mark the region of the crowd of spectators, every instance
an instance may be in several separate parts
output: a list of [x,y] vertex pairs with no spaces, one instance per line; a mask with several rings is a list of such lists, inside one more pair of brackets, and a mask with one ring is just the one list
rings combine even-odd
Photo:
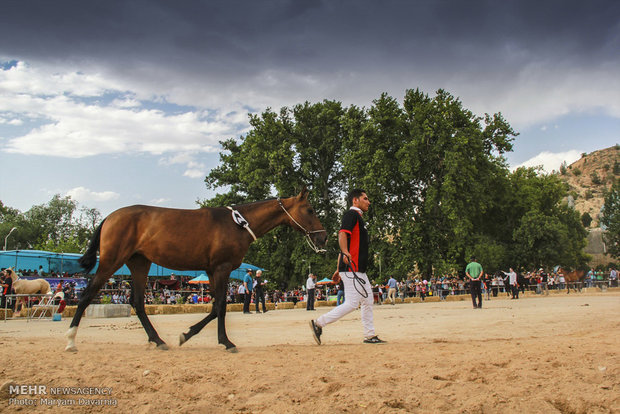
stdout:
[[[397,295],[401,300],[418,297],[423,300],[429,296],[436,296],[444,301],[448,296],[468,294],[469,290],[468,283],[456,274],[446,274],[438,276],[434,276],[426,280],[420,277],[411,276],[397,281]],[[177,284],[166,284],[157,278],[149,278],[145,300],[146,304],[186,304],[209,303],[212,299],[207,285],[196,285],[188,283],[191,278],[183,276],[179,277],[172,276],[172,280],[178,280]],[[566,289],[566,282],[563,274],[551,271],[547,273],[542,269],[535,271],[519,274],[519,290],[531,290],[541,294],[543,290]],[[98,299],[99,303],[131,304],[131,285],[130,278],[111,278],[102,290]],[[304,286],[291,289],[264,289],[265,302],[275,303],[290,302],[295,303],[306,300],[306,292]],[[493,275],[485,274],[483,281],[483,290],[487,297],[496,297],[502,293],[509,293],[507,278],[501,271]],[[613,268],[608,272],[590,270],[583,282],[586,287],[601,286],[618,287],[618,272]],[[55,290],[64,290],[67,304],[76,304],[79,296],[79,290],[76,290],[74,282],[61,282]],[[73,278],[83,276],[78,274],[43,273],[41,268],[37,271],[22,269],[17,273],[21,276],[37,276],[49,278]],[[227,293],[227,303],[243,303],[243,293],[239,293],[242,282],[235,280],[230,281]],[[329,297],[336,297],[338,285],[323,285],[316,288],[316,300],[325,300]],[[388,288],[382,283],[372,283],[376,301],[381,302],[387,299]],[[257,300],[253,295],[252,304]]]

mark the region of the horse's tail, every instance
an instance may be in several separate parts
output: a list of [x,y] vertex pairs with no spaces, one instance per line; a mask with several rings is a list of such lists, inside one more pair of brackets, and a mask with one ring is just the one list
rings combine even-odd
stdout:
[[97,262],[97,253],[99,249],[100,243],[101,230],[104,223],[106,219],[104,219],[95,231],[91,239],[88,249],[80,259],[78,259],[78,262],[84,270],[85,273],[89,273],[95,266]]

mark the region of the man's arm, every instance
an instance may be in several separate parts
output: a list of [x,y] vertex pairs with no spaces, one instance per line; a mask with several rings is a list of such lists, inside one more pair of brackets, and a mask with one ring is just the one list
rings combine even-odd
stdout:
[[471,280],[473,280],[473,278],[469,273],[469,265],[468,267],[467,265],[466,270],[465,272],[467,277]]
[[346,232],[339,232],[338,239],[340,250],[344,255],[344,260],[345,264],[349,264],[351,261],[351,256],[348,250],[348,236]]

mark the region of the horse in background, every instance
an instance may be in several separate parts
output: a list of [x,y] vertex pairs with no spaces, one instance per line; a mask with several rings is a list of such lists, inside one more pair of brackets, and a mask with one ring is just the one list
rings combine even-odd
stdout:
[[304,188],[300,194],[294,197],[261,201],[227,208],[202,208],[193,210],[175,209],[137,205],[119,209],[107,216],[96,230],[86,252],[78,261],[87,274],[97,263],[97,250],[100,254],[99,263],[96,273],[82,293],[77,309],[66,335],[68,342],[65,350],[75,352],[75,338],[79,324],[84,312],[102,287],[123,264],[127,264],[133,280],[132,289],[132,305],[148,337],[148,341],[156,344],[158,349],[169,349],[150,322],[145,311],[144,298],[148,272],[152,263],[175,270],[205,270],[210,278],[212,294],[214,301],[211,312],[202,320],[180,335],[181,346],[213,319],[218,318],[218,342],[226,347],[227,351],[236,352],[236,347],[227,336],[225,327],[226,299],[230,272],[239,267],[252,242],[280,225],[286,225],[305,234],[307,241],[316,252],[327,243],[327,235],[308,200],[308,190]]
[[[44,279],[40,278],[32,280],[22,279],[14,272],[12,268],[9,268],[4,271],[12,278],[12,287],[16,294],[52,294],[52,292],[49,283]],[[20,303],[23,307],[27,302],[27,297],[19,297],[16,306],[16,313],[21,311]]]
[[572,283],[575,292],[579,291],[580,292],[585,278],[587,274],[587,272],[583,270],[579,270],[567,271],[559,266],[554,267],[554,272],[558,274],[562,273],[565,279],[567,291],[568,295],[570,292],[570,286]]

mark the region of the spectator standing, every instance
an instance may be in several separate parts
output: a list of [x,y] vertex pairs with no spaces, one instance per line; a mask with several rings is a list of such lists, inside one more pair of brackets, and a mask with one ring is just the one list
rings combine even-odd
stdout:
[[310,273],[306,282],[307,299],[306,306],[306,311],[314,311],[316,284],[316,280],[315,282],[316,277],[314,274]]
[[7,307],[6,301],[9,299],[5,296],[12,293],[12,279],[8,273],[3,271],[0,275],[0,283],[2,284],[0,288],[2,295],[1,308]]
[[481,281],[480,279],[483,275],[483,269],[481,265],[477,263],[475,257],[472,256],[470,262],[467,266],[465,270],[466,275],[469,279],[470,283],[470,291],[472,299],[474,309],[482,309],[482,302]]
[[396,292],[397,288],[397,283],[395,279],[391,276],[387,283],[388,293],[388,298],[391,302],[392,305],[395,305]]
[[337,295],[336,306],[337,306],[341,305],[344,301],[344,283],[342,280],[342,278],[338,277],[337,290]]
[[519,293],[518,288],[517,275],[514,271],[513,268],[509,268],[509,272],[505,272],[501,271],[508,276],[508,284],[510,287],[512,295],[512,299],[518,299]]
[[243,282],[244,299],[243,312],[245,314],[251,314],[249,309],[251,300],[252,290],[253,285],[252,270],[248,268],[244,277]]
[[262,302],[263,313],[267,312],[265,301],[264,286],[266,282],[262,277],[262,270],[257,270],[256,274],[255,285],[255,295],[256,313],[260,313],[259,308],[259,302]]

